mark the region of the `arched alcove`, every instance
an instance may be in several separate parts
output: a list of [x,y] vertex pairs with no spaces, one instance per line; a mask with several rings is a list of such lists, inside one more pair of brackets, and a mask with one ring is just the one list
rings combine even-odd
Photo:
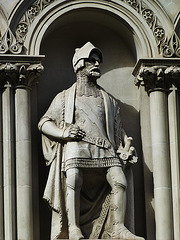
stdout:
[[[42,199],[49,169],[45,165],[41,147],[41,137],[37,127],[38,121],[47,109],[52,100],[57,93],[70,87],[76,80],[71,61],[74,53],[74,49],[81,46],[89,41],[102,50],[104,59],[101,69],[102,75],[98,82],[102,87],[119,101],[121,108],[121,114],[123,125],[128,135],[134,138],[133,144],[137,150],[139,161],[133,168],[134,182],[129,171],[130,178],[128,190],[128,206],[126,220],[127,227],[133,232],[148,239],[155,239],[155,233],[161,233],[158,229],[163,229],[162,233],[165,237],[168,230],[172,230],[164,219],[172,220],[161,208],[161,202],[164,198],[156,198],[154,189],[164,191],[164,185],[161,190],[155,181],[156,175],[160,176],[158,171],[170,180],[169,175],[155,164],[165,159],[168,163],[169,150],[173,157],[176,152],[176,148],[171,148],[174,140],[166,145],[167,154],[159,159],[152,156],[157,144],[153,144],[151,133],[152,120],[156,123],[156,118],[150,110],[150,98],[142,86],[138,89],[134,85],[134,79],[132,72],[137,61],[141,59],[136,66],[134,73],[141,65],[160,66],[165,62],[174,67],[174,61],[179,72],[179,63],[170,57],[179,57],[179,50],[180,22],[179,13],[173,23],[159,2],[147,0],[140,1],[136,0],[50,0],[29,0],[19,1],[13,0],[14,8],[8,17],[0,8],[0,14],[3,19],[1,29],[2,38],[0,43],[2,62],[7,64],[1,68],[2,83],[4,71],[13,77],[12,103],[14,115],[18,115],[18,111],[26,115],[32,104],[32,117],[28,116],[26,128],[30,133],[32,127],[32,151],[30,138],[27,152],[24,147],[19,148],[26,152],[25,158],[29,161],[29,166],[26,170],[27,179],[33,182],[32,187],[26,195],[19,195],[18,188],[18,174],[13,185],[15,190],[16,200],[11,197],[12,192],[8,193],[8,200],[14,204],[16,211],[10,211],[11,204],[4,205],[0,214],[0,221],[6,224],[4,228],[7,234],[10,226],[17,230],[13,234],[14,238],[19,238],[19,232],[26,233],[32,238],[32,231],[35,239],[41,239],[46,240],[50,239],[51,218],[49,209]],[[31,100],[23,98],[23,103],[27,103],[25,110],[14,100],[21,96],[24,90],[29,91],[29,82],[23,82],[23,87],[19,81],[26,77],[36,77],[42,70],[41,65],[34,66],[34,59],[38,59],[40,65],[43,58],[40,54],[45,55],[44,66],[44,72],[38,85],[32,87]],[[169,124],[165,130],[165,135],[171,135],[173,131],[178,132],[173,123],[177,118],[170,112],[180,105],[172,101],[173,91],[168,93],[168,118]],[[9,124],[9,118],[13,122],[6,132],[8,136],[24,122],[10,117],[5,118],[2,110],[2,118],[4,122]],[[26,198],[33,201],[33,206],[27,204],[27,212],[25,212],[24,218],[19,224],[18,219],[24,209],[20,207],[26,204]],[[174,199],[173,207],[176,214],[179,205],[176,209],[176,192],[172,186],[172,194]],[[14,153],[18,154],[18,147],[14,144],[8,153]],[[25,219],[32,218],[33,212],[33,226],[27,223],[24,228]],[[156,220],[156,230],[154,213],[159,214],[159,208],[163,216]],[[15,169],[8,169],[7,173],[3,177],[9,176],[15,173]],[[177,160],[177,169],[171,168],[174,172],[178,176],[179,163]],[[160,135],[163,127],[163,123],[155,132]],[[14,212],[13,220],[4,213]],[[174,221],[174,230],[178,224],[178,214]],[[18,84],[14,82],[14,70],[16,71]],[[17,134],[12,137],[13,141],[18,140]],[[18,167],[18,158],[12,161]],[[23,167],[24,156],[19,158]],[[3,152],[3,165],[7,163]],[[177,187],[176,183],[172,177],[172,185]],[[4,230],[0,227],[0,239]],[[14,67],[8,69],[10,61]],[[5,190],[3,183],[0,178],[0,184]],[[2,150],[7,143],[2,142]],[[172,157],[171,161],[172,167],[175,158]],[[10,94],[5,100],[11,100]],[[172,210],[166,205],[164,209]],[[9,85],[2,90],[8,90]],[[14,83],[17,87],[14,92]],[[32,177],[31,174],[31,162],[32,164]],[[15,92],[21,92],[18,96]],[[160,108],[159,114],[163,113]],[[157,199],[161,199],[157,204]],[[27,233],[30,229],[31,233]]]
[[[141,143],[138,106],[138,91],[134,84],[132,73],[135,64],[137,60],[137,43],[134,37],[132,28],[122,19],[113,14],[103,10],[90,8],[84,8],[71,11],[66,14],[59,17],[49,26],[42,39],[40,47],[40,53],[46,56],[44,63],[45,69],[38,87],[37,99],[38,113],[38,120],[44,114],[55,95],[59,92],[71,86],[76,80],[72,65],[72,59],[75,48],[80,47],[88,41],[92,42],[96,46],[101,49],[103,53],[102,76],[98,82],[104,89],[118,99],[121,105],[122,119],[125,128],[129,136],[131,136],[135,139],[134,144],[138,153],[140,161],[134,169],[134,176],[136,179],[134,191],[136,196],[134,209],[128,210],[135,212],[135,220],[133,215],[130,221],[130,215],[127,221],[130,226],[137,234],[145,236],[145,226],[144,193],[141,148]],[[41,239],[46,239],[50,231],[50,221],[49,210],[45,204],[41,199],[48,173],[48,170],[43,161],[43,157],[40,148],[39,151],[40,157],[39,161],[40,191],[40,231]],[[131,187],[130,192],[132,198],[134,194]]]

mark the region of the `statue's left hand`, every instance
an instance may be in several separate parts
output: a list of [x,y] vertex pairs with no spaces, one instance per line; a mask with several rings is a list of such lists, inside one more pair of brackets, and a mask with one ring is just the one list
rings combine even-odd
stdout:
[[131,163],[129,164],[134,164],[136,163],[138,159],[136,149],[132,146],[131,145],[132,139],[133,141],[132,137],[127,137],[126,135],[125,140],[125,146],[120,145],[117,151],[117,154],[118,152],[120,158],[123,160],[124,164]]

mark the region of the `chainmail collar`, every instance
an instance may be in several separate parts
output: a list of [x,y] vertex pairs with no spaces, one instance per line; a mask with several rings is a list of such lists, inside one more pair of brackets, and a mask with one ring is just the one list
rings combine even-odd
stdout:
[[92,96],[97,97],[101,97],[100,86],[95,82],[97,81],[90,80],[85,72],[84,69],[77,72],[77,88],[76,92],[77,96],[85,96],[89,97]]

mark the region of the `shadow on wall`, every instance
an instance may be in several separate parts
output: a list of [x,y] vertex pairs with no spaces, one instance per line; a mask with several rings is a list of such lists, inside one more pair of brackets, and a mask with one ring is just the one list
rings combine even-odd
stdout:
[[[143,164],[142,147],[141,136],[140,131],[141,133],[140,125],[139,112],[133,107],[120,101],[118,101],[120,106],[121,111],[120,109],[122,123],[127,135],[132,137],[134,141],[132,141],[132,144],[135,148],[137,152],[138,157],[138,161],[135,165],[131,166],[133,172],[134,184],[134,202],[135,210],[134,208],[135,222],[135,233],[140,236],[146,236],[146,232],[145,211],[144,185],[143,168]],[[127,210],[128,212],[128,207]]]

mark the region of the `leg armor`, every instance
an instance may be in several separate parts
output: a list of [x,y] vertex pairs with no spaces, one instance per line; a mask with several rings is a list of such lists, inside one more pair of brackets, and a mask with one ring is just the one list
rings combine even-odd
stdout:
[[113,232],[111,233],[106,232],[107,238],[115,239],[128,240],[144,240],[144,238],[138,237],[133,234],[124,226],[124,222],[126,206],[126,193],[127,183],[126,178],[121,167],[115,166],[110,168],[109,168],[107,172],[107,180],[110,185],[112,189],[111,200],[110,206],[110,210],[112,214],[112,221],[113,227],[112,225]]
[[82,176],[82,172],[80,169],[76,168],[72,168],[67,170],[66,175],[67,195],[67,199],[66,204],[68,220],[69,228],[69,239],[73,239],[77,240],[82,239],[84,238],[82,234],[79,226],[80,208],[80,191],[82,186],[83,180]]

